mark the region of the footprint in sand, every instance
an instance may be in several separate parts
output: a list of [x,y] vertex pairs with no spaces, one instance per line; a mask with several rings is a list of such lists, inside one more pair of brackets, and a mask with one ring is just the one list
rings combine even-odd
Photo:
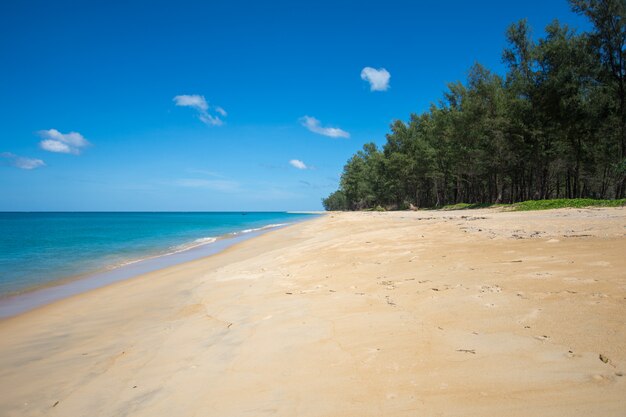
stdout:
[[387,304],[391,306],[396,306],[396,304],[389,296],[385,296]]
[[615,377],[612,375],[595,374],[591,376],[591,378],[594,382],[602,384],[606,384],[610,383],[615,382]]
[[480,287],[480,292],[483,293],[499,293],[503,290],[497,285],[484,285]]
[[391,290],[395,289],[396,288],[393,281],[387,280],[379,282],[379,285],[382,285],[386,287],[386,289]]

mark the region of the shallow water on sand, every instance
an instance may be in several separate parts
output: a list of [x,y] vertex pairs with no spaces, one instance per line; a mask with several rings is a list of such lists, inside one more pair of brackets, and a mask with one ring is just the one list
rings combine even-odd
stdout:
[[[52,284],[68,278],[110,271],[148,259],[190,251],[198,255],[198,248],[214,245],[223,238],[243,235],[309,218],[308,214],[277,212],[190,212],[66,213],[56,212],[52,213],[0,213],[0,297],[5,297]],[[169,263],[176,259],[169,256]]]

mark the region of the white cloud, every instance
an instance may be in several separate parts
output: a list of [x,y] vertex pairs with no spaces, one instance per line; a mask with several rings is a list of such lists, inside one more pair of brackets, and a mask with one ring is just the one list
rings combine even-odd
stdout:
[[7,152],[3,152],[5,153],[0,153],[0,157],[5,158],[9,160],[11,165],[21,169],[30,170],[45,166],[45,164],[43,160],[33,158],[21,157],[14,154]]
[[209,105],[204,96],[198,95],[178,95],[173,98],[173,100],[177,106],[194,108],[198,113],[198,118],[204,123],[209,125],[220,126],[223,124],[223,120],[219,116],[210,114],[208,110],[213,109],[222,117],[227,117],[227,112],[222,107],[216,106],[209,106]]
[[301,124],[309,130],[315,133],[335,138],[341,137],[344,138],[349,138],[351,134],[339,128],[329,127],[322,127],[320,121],[313,117],[305,116],[299,119]]
[[195,108],[202,111],[208,111],[208,104],[204,96],[196,95],[179,95],[174,97],[173,101],[174,100],[177,106],[190,107]]
[[293,159],[289,161],[290,165],[298,169],[303,170],[309,169],[309,168],[303,161],[295,159]]
[[365,67],[361,72],[361,78],[364,80],[369,82],[371,91],[386,91],[389,87],[390,74],[385,68],[381,68],[377,69],[370,67]]
[[72,153],[72,149],[66,144],[58,141],[52,140],[44,140],[40,142],[40,147],[44,150],[52,152],[61,153]]
[[80,133],[72,132],[64,134],[55,129],[51,129],[47,130],[43,130],[38,132],[43,139],[39,144],[41,148],[49,152],[64,153],[79,155],[82,148],[89,146],[90,144]]
[[223,122],[219,117],[210,115],[211,114],[206,113],[202,113],[199,115],[199,119],[206,124],[211,125],[218,126],[222,126]]

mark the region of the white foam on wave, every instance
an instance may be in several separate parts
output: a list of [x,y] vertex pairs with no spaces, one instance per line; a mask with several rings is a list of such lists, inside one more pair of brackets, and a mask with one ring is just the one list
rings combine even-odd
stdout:
[[142,262],[140,261],[144,260],[148,258],[140,258],[138,259],[128,260],[120,262],[116,264],[109,265],[105,268],[108,270],[114,269],[132,264],[139,262]]
[[[106,266],[105,269],[110,270],[115,269],[151,259],[175,254],[216,242],[219,238],[215,237],[204,237],[193,240],[194,241],[171,247],[167,252],[152,255],[141,258],[127,260]],[[247,229],[237,232],[226,234],[220,237],[221,238],[233,237],[238,235],[261,231],[286,226],[292,223],[277,223],[275,224],[271,224],[256,228]]]
[[270,229],[285,226],[289,224],[290,223],[280,223],[276,224],[270,224],[262,227],[250,229],[246,229],[238,233],[243,234]]
[[[216,242],[219,239],[215,237],[202,237],[191,242],[171,247],[169,251],[141,258],[128,260],[109,265],[104,269],[111,270],[130,265],[136,263],[164,256],[172,255],[202,246]],[[223,237],[233,237],[238,235],[251,233],[286,226],[292,223],[277,223],[275,224],[271,224],[256,228],[247,229],[237,232],[230,233],[222,236]]]
[[164,256],[172,255],[192,249],[198,247],[213,243],[218,239],[214,237],[205,237],[197,239],[192,242],[187,243],[176,246],[170,247],[169,251],[148,256],[141,258],[127,260],[106,266],[105,269],[107,270],[111,270],[126,266],[140,262]]
[[191,249],[201,246],[213,243],[218,239],[214,237],[204,237],[195,240],[192,242],[180,245],[173,248],[173,252],[169,252],[168,254],[172,254],[177,253]]

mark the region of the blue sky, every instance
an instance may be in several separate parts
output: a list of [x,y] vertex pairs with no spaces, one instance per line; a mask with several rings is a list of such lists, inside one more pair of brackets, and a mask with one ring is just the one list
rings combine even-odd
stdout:
[[320,199],[336,189],[344,162],[367,141],[383,144],[391,122],[425,110],[441,98],[446,83],[464,78],[474,61],[502,74],[501,51],[505,45],[504,32],[510,23],[527,17],[537,36],[554,17],[579,29],[588,29],[587,21],[571,12],[566,1],[343,2],[339,1],[292,2],[192,1],[47,1],[5,0],[0,3],[0,210],[320,210]]

